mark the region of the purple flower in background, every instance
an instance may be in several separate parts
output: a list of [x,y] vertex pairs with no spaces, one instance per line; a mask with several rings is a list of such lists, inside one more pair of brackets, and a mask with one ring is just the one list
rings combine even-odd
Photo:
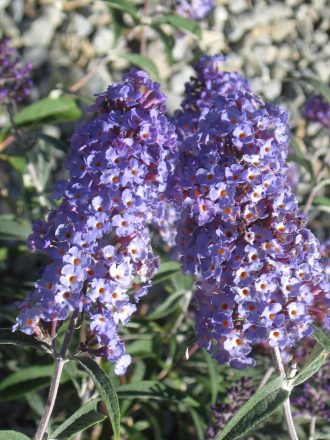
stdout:
[[123,82],[110,86],[106,92],[99,95],[90,110],[96,112],[94,119],[80,126],[73,135],[67,163],[70,176],[68,182],[59,184],[56,193],[57,197],[63,197],[61,205],[49,214],[47,220],[36,222],[29,243],[31,250],[44,252],[52,261],[22,305],[15,328],[31,334],[46,322],[65,320],[74,309],[83,312],[90,321],[90,327],[84,347],[115,362],[115,372],[123,375],[132,358],[125,354],[125,347],[120,335],[120,325],[128,322],[141,296],[146,295],[151,279],[158,266],[158,260],[153,254],[150,244],[150,234],[148,229],[149,213],[157,210],[172,165],[169,159],[175,147],[176,139],[174,129],[165,116],[165,97],[160,90],[159,84],[153,83],[143,71],[131,70]]
[[330,394],[330,362],[324,364],[322,368],[310,379],[299,387],[295,388],[291,401],[292,405],[297,409],[293,412],[295,416],[310,419],[315,416],[318,419],[329,420],[330,416],[329,396]]
[[31,78],[32,63],[24,64],[14,48],[9,47],[8,40],[2,39],[0,42],[0,104],[5,104],[13,101],[18,103],[24,100],[30,93],[33,84]]
[[328,325],[330,290],[327,278],[319,261],[318,241],[305,226],[306,220],[298,208],[296,199],[287,181],[288,128],[286,112],[278,107],[265,103],[258,97],[243,89],[226,94],[214,94],[208,102],[209,111],[203,111],[196,132],[186,137],[179,146],[179,159],[175,177],[177,183],[172,199],[179,213],[177,243],[184,271],[197,276],[197,291],[194,298],[196,317],[196,330],[200,346],[204,347],[221,363],[229,362],[232,367],[240,369],[256,363],[249,355],[254,344],[264,342],[282,349],[293,344],[297,340],[312,333],[311,323],[315,319]]
[[227,423],[241,407],[246,402],[247,402],[252,395],[254,390],[253,382],[251,378],[247,377],[243,377],[238,379],[234,387],[228,389],[224,401],[226,402],[218,402],[212,406],[212,411],[214,422],[207,430],[205,437],[205,440],[214,440],[219,432],[224,428]]
[[305,118],[311,121],[315,121],[320,123],[327,128],[330,128],[330,104],[325,99],[322,95],[315,95],[306,102],[304,110],[304,114]]
[[214,7],[214,0],[177,0],[176,5],[176,13],[184,17],[199,21],[206,17]]
[[329,278],[330,280],[330,238],[328,238],[325,242],[321,243],[320,250],[321,256],[321,260],[325,268],[325,271],[327,275]]

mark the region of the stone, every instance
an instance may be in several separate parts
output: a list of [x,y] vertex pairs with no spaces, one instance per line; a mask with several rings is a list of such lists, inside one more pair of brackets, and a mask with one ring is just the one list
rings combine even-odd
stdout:
[[93,30],[93,28],[89,20],[81,14],[76,13],[72,13],[71,20],[68,28],[68,32],[75,34],[78,38],[83,39],[89,36]]
[[42,16],[33,21],[29,29],[24,33],[22,37],[26,46],[37,46],[48,47],[53,39],[54,34],[56,29],[60,24],[63,18],[62,12],[56,6],[50,6],[45,8],[44,12]]
[[111,49],[113,45],[114,41],[114,35],[112,30],[110,29],[103,28],[99,30],[98,30],[95,35],[92,42],[93,46],[97,55],[104,55],[108,53]]

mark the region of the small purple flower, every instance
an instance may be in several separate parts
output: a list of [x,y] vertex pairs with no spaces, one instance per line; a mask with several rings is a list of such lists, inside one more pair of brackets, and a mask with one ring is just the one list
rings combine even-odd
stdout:
[[214,0],[177,0],[176,9],[176,13],[181,16],[189,18],[193,20],[201,20],[207,16],[214,7]]

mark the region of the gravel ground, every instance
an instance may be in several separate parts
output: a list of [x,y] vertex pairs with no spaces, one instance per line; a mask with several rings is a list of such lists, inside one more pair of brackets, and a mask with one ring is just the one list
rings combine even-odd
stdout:
[[[317,77],[327,83],[330,79],[330,0],[313,0],[309,1],[291,0],[284,1],[246,0],[218,0],[212,14],[202,22],[203,37],[200,43],[204,52],[214,54],[221,52],[229,56],[225,65],[228,70],[237,70],[245,74],[251,81],[252,89],[269,100],[284,103],[290,110],[292,124],[300,137],[305,135],[305,128],[299,115],[305,98],[301,85],[287,80],[301,74]],[[21,49],[25,59],[33,61],[35,78],[34,99],[55,89],[67,89],[92,70],[94,74],[79,88],[80,93],[88,95],[101,91],[129,65],[117,55],[128,50],[127,43],[134,47],[134,31],[119,40],[117,47],[113,49],[115,31],[111,13],[106,2],[97,0],[0,0],[0,35],[11,38],[14,45]],[[171,67],[167,64],[163,43],[150,31],[147,53],[158,65],[162,81],[170,92],[170,109],[177,107],[184,82],[193,73],[190,66],[197,43],[191,36],[177,36],[173,52],[175,62]],[[150,2],[150,12],[161,7],[157,2]],[[309,135],[314,135],[318,128],[311,126]],[[110,63],[101,62],[105,57],[110,57]]]

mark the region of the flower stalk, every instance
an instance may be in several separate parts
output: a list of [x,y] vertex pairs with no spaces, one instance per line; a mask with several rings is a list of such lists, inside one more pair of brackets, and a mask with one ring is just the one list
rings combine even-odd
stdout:
[[[283,409],[285,421],[287,428],[290,440],[299,440],[295,428],[291,411],[290,402],[289,397],[283,404]],[[285,371],[281,356],[280,350],[278,346],[274,346],[273,349],[273,353],[275,362],[275,366],[277,374],[285,379],[287,378]]]
[[63,368],[66,362],[67,362],[66,355],[70,342],[71,341],[78,317],[79,311],[75,310],[72,315],[68,329],[65,335],[63,343],[60,351],[56,357],[55,368],[51,383],[49,392],[43,415],[40,422],[35,436],[35,440],[43,440],[55,403],[57,395]]

